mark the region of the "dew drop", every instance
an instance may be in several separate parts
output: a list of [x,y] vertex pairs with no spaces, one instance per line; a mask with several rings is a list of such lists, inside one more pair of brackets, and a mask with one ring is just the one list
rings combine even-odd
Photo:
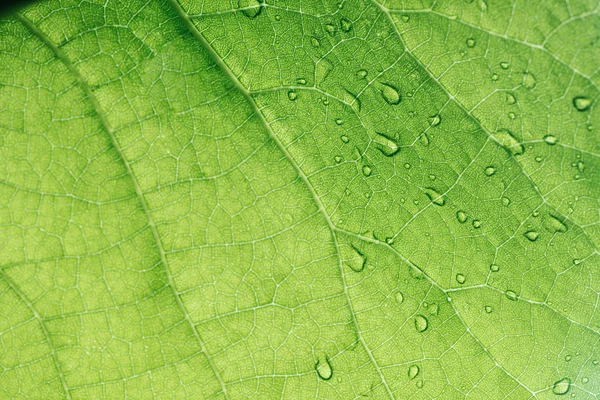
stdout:
[[565,361],[567,362],[571,361],[572,357],[571,355],[566,355],[565,357]]
[[404,297],[402,293],[398,291],[397,293],[396,291],[395,297],[396,301],[398,304],[402,304],[404,300]]
[[496,171],[495,167],[491,166],[489,166],[485,168],[484,172],[486,176],[490,176],[494,175]]
[[313,36],[312,38],[311,36],[311,45],[316,48],[320,46],[320,42],[319,39]]
[[319,377],[324,380],[329,380],[332,378],[333,374],[333,369],[330,361],[328,357],[325,357],[325,362],[321,362],[319,359],[315,365],[315,369]]
[[411,19],[410,18],[408,15],[402,15],[401,18],[402,21],[406,23],[407,22]]
[[279,15],[275,15],[275,19],[276,21],[280,21],[281,20],[281,16]]
[[536,231],[531,230],[524,233],[524,235],[529,241],[533,242],[537,240],[539,236],[539,233]]
[[431,127],[435,127],[441,124],[442,119],[441,115],[438,114],[430,117],[429,118],[429,122]]
[[342,134],[341,139],[343,143],[348,143],[350,139],[347,137],[349,136],[343,135]]
[[339,156],[335,156],[334,159],[336,163],[340,163],[342,161],[342,157],[338,155]]
[[491,77],[492,82],[493,81],[497,81],[499,78],[498,74],[494,73],[493,73]]
[[343,263],[355,272],[359,272],[363,271],[367,263],[367,257],[361,252],[353,245],[348,246],[342,246],[342,253]]
[[390,85],[386,84],[382,84],[383,87],[381,92],[382,96],[387,103],[391,105],[396,105],[400,103],[401,101],[401,96],[398,90],[394,87]]
[[471,38],[468,38],[466,41],[467,47],[472,48],[474,47],[476,43],[475,39]]
[[400,151],[400,147],[397,142],[396,139],[382,133],[376,132],[377,136],[376,141],[380,146],[377,146],[378,150],[383,154],[388,157],[392,156],[396,154]]
[[473,223],[472,224],[474,228],[478,229],[480,228],[482,224],[480,220],[473,220]]
[[239,0],[238,5],[241,10],[242,14],[251,19],[255,18],[261,14],[263,8],[261,3],[263,1],[255,0]]
[[343,124],[343,120],[339,118],[335,120],[335,122],[337,125],[341,125]]
[[368,71],[364,69],[361,69],[357,71],[357,75],[362,78],[365,78],[367,76],[368,72]]
[[289,101],[295,101],[297,98],[297,93],[295,91],[291,90],[287,93]]
[[499,143],[503,146],[513,155],[519,155],[523,154],[525,150],[524,147],[516,138],[512,133],[512,132],[506,129],[500,129],[494,133],[494,136]]
[[577,96],[573,98],[573,104],[576,109],[581,112],[586,111],[591,107],[592,102],[588,97],[582,96]]
[[457,220],[461,223],[465,223],[467,220],[467,214],[463,211],[458,211],[456,214],[456,216]]
[[335,26],[333,24],[329,23],[328,23],[324,25],[325,29],[328,34],[332,36],[335,34],[336,30]]
[[514,120],[516,118],[516,114],[513,112],[509,112],[509,114],[508,115],[511,120]]
[[587,384],[589,382],[589,378],[585,377],[582,377],[581,381],[583,382],[581,383]]
[[411,168],[411,164],[409,163],[405,163],[404,165],[405,169],[409,169]]
[[505,293],[506,298],[509,300],[513,301],[517,301],[518,297],[516,293],[515,292],[511,290],[507,290]]
[[426,317],[422,315],[417,315],[414,321],[415,327],[418,332],[423,332],[427,330],[428,326],[428,321]]
[[345,90],[344,97],[344,101],[349,104],[350,104],[353,110],[357,113],[361,111],[362,105],[362,104],[359,98],[352,92],[346,89]]
[[423,133],[420,137],[420,141],[422,145],[426,147],[429,146],[430,142],[430,140],[429,136],[425,133]]
[[411,365],[408,370],[408,375],[411,380],[416,378],[418,375],[420,371],[420,369],[418,365]]
[[394,243],[394,238],[392,237],[386,237],[385,240],[386,244],[391,245]]
[[416,383],[416,387],[420,389],[424,386],[424,384],[423,380],[418,380]]
[[457,283],[462,284],[464,284],[466,282],[466,278],[465,275],[458,273],[460,274],[456,274],[456,279]]
[[544,221],[544,226],[548,231],[553,232],[559,232],[563,233],[567,231],[567,225],[558,217],[551,214],[549,214],[545,216]]
[[571,382],[569,378],[564,378],[560,380],[555,382],[553,386],[552,392],[557,395],[563,395],[569,392],[570,388]]
[[488,314],[492,312],[493,311],[492,307],[488,305],[489,306],[485,306],[485,310],[487,314],[488,312]]
[[544,159],[540,156],[536,156],[535,159],[535,161],[539,163],[540,162]]
[[487,1],[485,0],[480,0],[479,3],[479,7],[482,12],[486,12],[488,9]]
[[583,161],[578,161],[576,164],[577,169],[581,172],[584,172],[585,166]]
[[526,71],[523,75],[523,86],[528,89],[533,89],[536,85],[536,80],[535,76],[531,73]]
[[511,201],[508,197],[503,197],[502,199],[502,203],[505,207],[506,206],[510,205]]
[[306,79],[302,78],[297,78],[297,83],[301,85],[305,85],[307,83]]
[[549,145],[554,145],[556,144],[558,140],[557,139],[554,135],[545,135],[543,139],[545,143],[546,143]]
[[444,197],[433,188],[425,188],[425,192],[426,194],[432,202],[434,204],[439,205],[437,206],[442,206],[446,203]]
[[362,167],[362,172],[364,176],[370,176],[372,172],[372,170],[370,166],[366,165]]
[[340,21],[340,26],[343,32],[349,32],[352,28],[352,22],[346,18],[342,18]]
[[505,70],[509,68],[509,63],[504,61],[505,62],[501,62],[500,64],[501,68]]
[[490,266],[490,270],[493,272],[497,272],[501,269],[500,268],[497,264],[493,264]]
[[506,93],[506,103],[510,105],[514,104],[516,103],[516,99],[514,95],[511,93]]

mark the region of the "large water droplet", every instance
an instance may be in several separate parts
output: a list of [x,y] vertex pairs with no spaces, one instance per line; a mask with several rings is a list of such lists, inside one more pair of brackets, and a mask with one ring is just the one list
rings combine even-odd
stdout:
[[263,8],[262,1],[258,0],[239,0],[238,5],[241,10],[242,14],[251,19],[255,18],[261,14]]
[[458,211],[456,214],[456,216],[457,220],[461,223],[465,223],[467,220],[467,214],[463,211]]
[[430,117],[429,118],[429,122],[431,127],[435,127],[441,124],[442,119],[441,115],[438,114]]
[[557,136],[551,135],[545,135],[543,139],[545,143],[546,143],[549,145],[555,145],[558,141],[556,137]]
[[333,369],[330,361],[328,357],[325,357],[325,361],[321,362],[319,359],[315,365],[315,369],[319,377],[324,380],[329,380],[332,378],[333,374]]
[[376,147],[386,156],[392,156],[396,154],[401,150],[395,138],[393,138],[387,135],[382,133],[376,132],[377,135],[376,142],[381,145]]
[[420,369],[418,365],[411,365],[408,370],[408,375],[411,380],[416,378],[418,375],[420,371]]
[[552,390],[554,394],[559,395],[563,395],[569,392],[571,383],[571,380],[568,378],[563,378],[560,380],[555,382]]
[[526,232],[525,231],[524,235],[529,241],[533,242],[537,240],[539,236],[539,234],[537,231],[531,230]]
[[544,221],[544,226],[548,231],[553,232],[561,232],[563,233],[567,231],[567,225],[558,217],[551,214],[549,214],[545,216]]
[[519,155],[523,154],[525,150],[523,146],[512,133],[510,130],[504,129],[500,129],[493,134],[493,135],[500,144],[505,148],[513,155]]
[[416,330],[419,332],[423,332],[427,330],[428,326],[428,321],[426,317],[422,315],[417,315],[414,321]]
[[352,28],[352,22],[346,18],[342,18],[340,21],[340,24],[342,31],[347,32],[349,32]]
[[433,188],[425,188],[425,192],[428,197],[429,197],[433,204],[435,204],[439,206],[443,206],[445,204],[445,200],[444,197]]
[[523,75],[523,86],[528,89],[532,89],[535,88],[536,84],[536,80],[535,76],[531,73],[526,71]]
[[462,284],[464,284],[466,282],[466,278],[465,275],[458,273],[460,274],[456,274],[456,279],[457,283]]
[[391,105],[396,105],[400,103],[401,101],[401,96],[399,92],[394,86],[387,84],[382,84],[382,88],[381,92],[382,96],[387,103]]
[[507,290],[505,293],[506,298],[509,300],[513,301],[517,301],[518,297],[518,296],[515,292],[511,290]]
[[573,104],[576,109],[581,112],[586,111],[591,107],[592,101],[588,97],[582,96],[578,96],[573,98]]

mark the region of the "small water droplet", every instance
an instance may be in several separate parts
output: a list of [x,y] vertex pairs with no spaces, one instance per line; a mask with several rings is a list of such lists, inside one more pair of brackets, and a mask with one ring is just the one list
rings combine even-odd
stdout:
[[349,104],[350,104],[353,110],[357,113],[361,112],[362,105],[361,100],[352,92],[347,89],[345,89],[344,97],[344,101]]
[[493,73],[491,77],[492,82],[493,81],[497,81],[499,79],[499,75],[495,73]]
[[430,117],[429,118],[429,123],[431,127],[435,127],[441,124],[442,119],[441,115],[438,114]]
[[311,45],[316,48],[320,46],[320,42],[319,39],[313,36],[312,38],[311,36]]
[[510,105],[515,104],[516,102],[516,97],[511,93],[506,93],[506,103]]
[[391,105],[396,105],[400,103],[401,101],[401,96],[399,92],[394,86],[387,84],[382,84],[382,88],[381,92],[382,96],[387,103]]
[[456,279],[457,283],[462,284],[464,284],[466,282],[466,278],[464,274],[459,273],[457,274],[456,275]]
[[589,378],[585,377],[582,377],[581,381],[583,382],[581,383],[587,384],[589,382]]
[[529,241],[533,242],[537,240],[539,236],[539,234],[537,231],[531,230],[526,232],[525,231],[524,235]]
[[394,238],[392,237],[387,237],[386,236],[385,241],[388,245],[392,245],[394,242]]
[[554,233],[555,232],[559,232],[563,233],[567,231],[567,226],[564,221],[560,218],[556,216],[551,214],[547,214],[544,219],[544,227],[549,231]]
[[428,328],[428,321],[426,317],[422,315],[417,315],[414,321],[415,327],[418,332],[423,332],[427,330]]
[[335,122],[337,125],[341,125],[343,124],[343,120],[339,118],[335,120]]
[[505,70],[509,68],[509,63],[504,61],[505,62],[501,62],[500,64],[501,68]]
[[348,246],[342,246],[342,255],[343,263],[355,272],[359,272],[363,271],[367,263],[367,257],[353,245]]
[[506,206],[510,205],[511,201],[508,197],[503,197],[502,199],[502,203],[505,207]]
[[423,388],[424,385],[424,381],[422,380],[418,380],[416,383],[416,387],[420,389]]
[[430,142],[430,140],[429,136],[425,133],[423,133],[420,137],[420,141],[422,145],[426,147],[429,146]]
[[372,172],[372,170],[370,166],[366,165],[362,167],[362,172],[364,176],[370,176]]
[[499,143],[503,146],[513,155],[519,155],[523,154],[525,150],[523,146],[512,133],[512,132],[506,129],[499,129],[498,131],[494,132],[494,136]]
[[573,98],[573,104],[576,109],[581,112],[586,111],[591,107],[592,101],[588,97],[582,96],[577,96]]
[[480,220],[473,220],[473,223],[472,224],[474,228],[478,229],[480,228],[482,224]]
[[501,269],[500,268],[497,264],[493,264],[490,266],[490,270],[493,272],[497,272]]
[[584,172],[585,166],[583,161],[578,161],[576,164],[577,169],[581,172]]
[[315,369],[319,377],[324,380],[329,380],[332,378],[333,374],[333,369],[330,361],[328,357],[325,357],[325,362],[321,362],[319,359],[315,365]]
[[509,112],[509,114],[508,115],[511,120],[514,120],[516,118],[516,114],[513,112]]
[[340,163],[342,161],[342,157],[338,155],[339,156],[335,156],[334,159],[336,163]]
[[531,73],[526,71],[523,75],[523,86],[528,89],[532,89],[535,88],[536,84],[536,80],[535,76]]
[[297,83],[301,85],[305,85],[307,83],[306,79],[302,78],[297,78]]
[[488,314],[492,312],[493,311],[492,307],[488,305],[489,306],[485,306],[485,310],[487,314],[488,312]]
[[430,181],[431,180],[436,180],[437,177],[435,175],[431,174],[429,174]]
[[558,142],[557,138],[553,135],[545,135],[543,139],[545,143],[546,143],[549,145],[554,145]]
[[571,362],[572,356],[570,355],[566,355],[565,357],[565,361],[569,362],[570,360]]
[[513,301],[517,301],[518,297],[518,296],[515,292],[511,290],[507,290],[505,293],[506,298],[509,300]]
[[242,14],[251,19],[255,18],[261,14],[263,8],[262,1],[256,0],[239,0],[238,5],[241,10]]
[[408,15],[402,15],[401,18],[402,21],[406,23],[407,22],[411,19],[410,18]]
[[411,164],[407,163],[404,164],[405,169],[409,169],[411,168]]
[[544,159],[540,156],[536,156],[535,159],[535,161],[539,163],[540,162]]
[[481,11],[483,12],[487,12],[488,8],[487,1],[485,0],[480,0],[478,4]]
[[554,394],[559,395],[563,395],[569,392],[571,383],[571,380],[568,378],[563,378],[560,380],[555,382],[552,390]]
[[396,291],[395,297],[396,301],[398,304],[402,304],[404,300],[404,297],[402,293],[398,291],[397,293]]
[[335,34],[336,30],[335,26],[331,23],[328,23],[324,25],[325,30],[328,34],[332,36]]
[[289,90],[287,96],[288,94],[288,99],[291,101],[295,101],[297,98],[298,97],[296,92],[293,90]]
[[377,135],[376,142],[380,145],[376,147],[380,152],[386,156],[390,157],[396,154],[400,151],[400,147],[398,144],[396,139],[392,137],[382,133],[376,132]]
[[340,24],[342,31],[347,32],[349,32],[352,28],[352,22],[346,18],[342,18],[340,21]]
[[465,223],[467,220],[467,214],[463,211],[458,211],[456,214],[456,216],[457,220],[461,223]]
[[349,138],[348,136],[344,135],[343,136],[342,134],[341,139],[343,143],[348,143],[350,139]]
[[426,194],[432,202],[434,204],[439,205],[437,206],[442,206],[446,203],[444,197],[433,188],[425,188],[425,192]]
[[466,41],[467,47],[472,48],[474,47],[476,43],[475,39],[471,38],[468,38]]
[[368,72],[368,71],[364,69],[361,69],[357,71],[357,75],[362,78],[365,78],[367,76]]
[[281,17],[278,13],[276,16],[275,14],[275,19],[276,21],[280,21],[281,19]]
[[411,365],[408,370],[408,375],[411,380],[416,378],[418,375],[420,371],[420,369],[418,365]]
[[484,172],[486,176],[490,176],[494,175],[496,171],[495,167],[491,166],[489,166],[485,168]]

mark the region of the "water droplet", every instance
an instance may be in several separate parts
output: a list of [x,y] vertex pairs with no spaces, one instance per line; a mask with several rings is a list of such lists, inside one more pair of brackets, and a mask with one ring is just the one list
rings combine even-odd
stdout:
[[426,317],[422,315],[417,315],[414,321],[415,327],[418,332],[423,332],[427,330],[428,326],[428,321]]
[[261,14],[263,8],[262,1],[256,0],[239,0],[238,5],[241,10],[242,14],[251,19],[255,18]]
[[357,75],[362,78],[365,78],[367,76],[368,72],[368,71],[364,69],[361,69],[357,71]]
[[405,169],[409,169],[411,168],[411,164],[407,163],[404,164]]
[[288,94],[288,99],[291,101],[295,101],[297,98],[297,93],[293,90],[289,90],[287,96]]
[[581,381],[583,382],[581,383],[587,384],[589,382],[589,378],[585,377],[582,377]]
[[539,236],[539,233],[536,231],[531,230],[526,232],[525,232],[524,236],[530,241],[533,242],[537,240]]
[[391,105],[396,105],[400,103],[401,101],[401,96],[398,90],[394,87],[388,84],[382,84],[382,90],[381,92],[382,96],[387,103]]
[[335,120],[335,122],[337,125],[341,125],[343,124],[343,120],[339,118]]
[[411,19],[410,18],[408,15],[402,15],[401,18],[402,21],[406,23],[407,22]]
[[280,21],[281,20],[281,16],[277,14],[276,16],[275,14],[275,19],[276,21]]
[[325,362],[321,362],[319,359],[315,365],[315,369],[319,377],[324,380],[330,380],[332,377],[333,373],[333,369],[330,361],[328,357],[325,357]]
[[438,114],[430,117],[429,118],[429,122],[431,127],[435,127],[441,124],[442,119],[441,115]]
[[416,383],[416,387],[420,389],[424,386],[424,384],[423,380],[418,380]]
[[585,166],[583,161],[578,161],[576,164],[577,169],[581,172],[584,172]]
[[482,12],[486,12],[488,9],[487,1],[485,0],[480,0],[478,4],[480,9]]
[[425,133],[423,133],[420,137],[420,141],[422,145],[426,147],[429,146],[430,142],[430,140],[429,136]]
[[528,89],[533,89],[536,85],[536,81],[535,76],[531,73],[526,71],[523,75],[523,86]]
[[432,202],[434,204],[439,205],[437,206],[442,206],[446,203],[444,197],[433,188],[425,188],[425,192],[426,194]]
[[361,110],[362,104],[359,98],[352,92],[346,89],[345,90],[344,97],[344,101],[349,104],[350,104],[353,110],[358,114]]
[[347,137],[349,136],[343,135],[342,134],[341,139],[343,143],[348,143],[350,139]]
[[491,77],[492,82],[493,81],[497,81],[499,78],[498,74],[494,73],[493,73]]
[[467,220],[467,214],[463,211],[458,211],[456,214],[456,216],[457,220],[461,223],[465,223]]
[[502,203],[505,207],[506,206],[510,205],[511,201],[508,197],[503,197],[502,199]]
[[555,382],[553,386],[552,392],[557,395],[563,395],[569,392],[571,383],[571,380],[568,378],[563,378],[560,380]]
[[387,135],[382,133],[376,132],[377,136],[376,141],[380,146],[376,147],[386,156],[392,156],[396,154],[401,150],[395,138],[393,138]]
[[500,129],[494,133],[494,136],[499,143],[503,146],[513,155],[519,155],[523,154],[525,150],[523,146],[516,138],[512,133],[512,132],[506,129]]
[[501,68],[505,70],[509,68],[509,63],[504,61],[505,62],[501,62],[500,64]]
[[338,155],[339,156],[335,156],[334,159],[336,163],[340,163],[342,161],[342,157]]
[[535,159],[535,161],[539,163],[540,162],[544,159],[540,156],[536,156]]
[[571,362],[572,356],[570,355],[566,355],[565,357],[565,361],[569,362],[570,360]]
[[465,275],[459,273],[457,274],[456,275],[456,279],[457,283],[462,284],[464,284],[466,282],[466,278]]
[[591,107],[592,101],[588,97],[582,96],[577,96],[573,98],[573,104],[576,109],[581,112],[586,111]]
[[370,176],[372,172],[372,170],[370,166],[366,165],[362,167],[362,172],[364,176]]
[[307,83],[306,79],[302,78],[297,78],[297,83],[301,85],[305,85]]
[[558,140],[557,139],[554,135],[545,135],[543,139],[545,143],[546,143],[549,145],[554,145],[556,144]]
[[394,238],[392,237],[386,237],[385,240],[386,244],[391,245],[394,243]]
[[488,312],[488,314],[492,312],[493,310],[491,306],[485,306],[485,310],[487,314]]
[[509,114],[508,115],[511,120],[514,120],[516,118],[516,114],[513,112],[509,112]]
[[328,34],[332,36],[335,34],[336,30],[335,26],[331,23],[328,23],[324,25],[325,30]]
[[490,266],[490,270],[493,272],[497,272],[501,269],[500,268],[497,264],[493,264]]
[[506,298],[509,300],[513,301],[517,301],[518,297],[518,296],[515,292],[511,290],[507,290],[505,293]]
[[312,38],[311,36],[311,45],[316,48],[320,46],[320,42],[319,39],[313,36]]
[[361,272],[365,267],[367,263],[367,257],[353,245],[348,246],[342,246],[342,255],[343,263],[355,272]]
[[474,47],[476,43],[475,39],[471,38],[468,38],[466,41],[467,47],[472,48]]
[[349,32],[352,28],[352,22],[346,18],[342,18],[340,21],[340,24],[342,31],[347,32]]
[[480,228],[482,224],[480,220],[473,220],[473,223],[472,224],[474,228],[478,229]]
[[490,176],[494,175],[496,171],[495,167],[491,166],[489,166],[485,168],[484,172],[486,176]]
[[396,301],[398,304],[402,304],[404,300],[404,297],[402,293],[398,291],[397,293],[396,291],[395,297]]
[[545,216],[544,221],[544,226],[548,231],[553,232],[559,232],[563,233],[567,231],[567,226],[563,220],[555,215],[549,214]]
[[418,365],[411,365],[408,370],[408,375],[411,380],[416,378],[418,375],[420,371],[420,369]]
[[516,102],[516,97],[511,93],[506,93],[506,103],[510,105],[515,104]]

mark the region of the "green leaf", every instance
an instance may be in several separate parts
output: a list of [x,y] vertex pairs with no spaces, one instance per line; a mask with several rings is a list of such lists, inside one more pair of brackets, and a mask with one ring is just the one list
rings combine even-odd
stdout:
[[379,399],[551,399],[564,394],[590,400],[600,394],[600,112],[600,20],[598,1],[402,0],[299,1],[267,0],[120,0],[98,1],[47,0],[0,19],[0,398],[68,398],[345,399],[368,397]]

